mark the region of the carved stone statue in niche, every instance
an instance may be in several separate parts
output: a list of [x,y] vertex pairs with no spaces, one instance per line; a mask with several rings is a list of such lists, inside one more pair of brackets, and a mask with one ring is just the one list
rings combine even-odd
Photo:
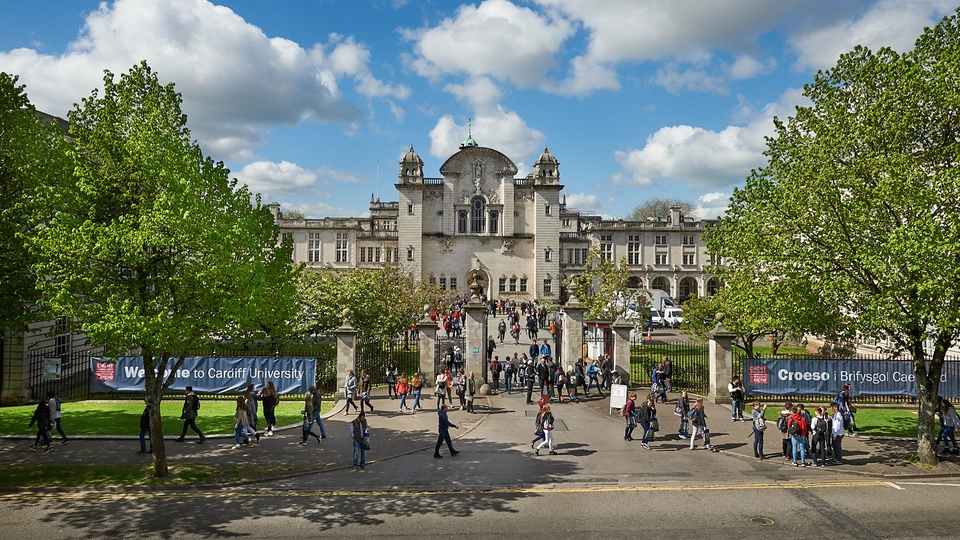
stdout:
[[483,182],[483,164],[480,160],[474,163],[474,180],[475,192],[480,193]]

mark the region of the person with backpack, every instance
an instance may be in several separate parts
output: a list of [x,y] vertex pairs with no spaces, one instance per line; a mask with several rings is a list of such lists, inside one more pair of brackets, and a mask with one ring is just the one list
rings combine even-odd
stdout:
[[738,421],[743,421],[744,403],[745,393],[741,382],[739,376],[734,376],[732,381],[728,385],[728,390],[731,403],[731,420],[735,422]]
[[765,412],[766,408],[766,404],[761,405],[759,401],[754,401],[752,413],[753,429],[754,440],[753,445],[754,457],[761,460],[765,459],[763,447],[764,438],[764,432],[766,428]]
[[557,455],[557,453],[554,449],[554,440],[553,433],[555,420],[549,404],[544,404],[542,408],[542,414],[540,419],[540,423],[542,428],[544,439],[540,444],[535,447],[535,452],[538,457],[540,451],[544,446],[548,446],[549,451],[549,455]]
[[347,371],[344,387],[343,386],[345,400],[346,404],[345,405],[344,415],[348,415],[351,404],[355,410],[359,410],[360,407],[353,401],[356,393],[358,381],[353,370],[352,369]]
[[[374,412],[374,407],[371,402],[371,398],[372,384],[370,375],[367,373],[366,369],[362,368],[359,376],[360,386],[360,407],[362,411],[364,406],[365,405],[369,407],[371,413]],[[317,407],[317,414],[319,414],[319,407]],[[318,422],[322,428],[322,423]]]
[[598,362],[594,361],[587,364],[586,373],[589,380],[587,385],[585,388],[585,397],[590,397],[590,390],[596,383],[596,389],[600,397],[602,398],[603,394],[601,390],[599,379],[599,367]]
[[198,412],[200,408],[200,401],[197,395],[193,393],[193,387],[189,385],[185,387],[186,392],[182,409],[181,418],[184,422],[181,434],[175,441],[180,442],[184,441],[189,426],[199,437],[197,444],[203,444],[206,438],[197,426],[195,421],[198,416]]
[[812,424],[812,418],[809,412],[805,408],[804,404],[797,404],[797,408],[799,413],[803,418],[807,427],[807,436],[804,437],[805,448],[806,448],[808,455],[811,451],[810,438],[811,438],[813,425]]
[[[808,430],[806,421],[800,413],[799,407],[793,406],[792,413],[788,420],[787,433],[791,437],[793,453],[793,463],[795,467],[807,467],[808,463],[805,461],[806,457],[806,444],[805,442]],[[799,453],[799,462],[797,458]]]
[[502,363],[502,370],[504,374],[504,379],[507,393],[511,396],[512,392],[513,379],[515,372],[515,366],[508,355]]
[[829,436],[829,423],[827,417],[826,411],[824,407],[818,407],[816,410],[816,415],[812,420],[810,431],[812,434],[812,440],[813,466],[820,467],[826,466],[827,455],[826,446],[826,442]]
[[707,416],[704,409],[704,401],[702,397],[698,397],[694,405],[687,414],[693,428],[692,434],[690,438],[690,450],[696,449],[695,443],[698,430],[702,437],[704,442],[704,448],[715,452],[719,450],[710,445],[710,441],[709,430],[706,422]]
[[474,401],[477,389],[475,377],[473,371],[470,371],[466,379],[465,397],[467,406],[467,412],[472,414],[474,412]]
[[655,394],[651,393],[647,397],[644,403],[639,406],[636,419],[644,431],[642,437],[641,447],[649,450],[650,448],[648,444],[655,433],[656,421],[656,408],[655,404],[656,400]]
[[388,395],[391,400],[399,397],[396,387],[398,373],[398,369],[395,363],[391,361],[385,371],[385,378],[388,388]]
[[667,403],[668,400],[665,389],[665,384],[663,380],[664,374],[662,362],[654,368],[652,372],[652,383],[651,390],[655,395],[655,402],[661,399],[663,403]]
[[467,383],[465,374],[463,368],[460,368],[454,377],[454,384],[457,396],[460,403],[460,410],[462,411],[466,410],[467,403],[466,400],[466,387]]
[[689,421],[688,414],[690,410],[689,398],[686,391],[682,391],[677,401],[674,414],[680,418],[680,424],[678,429],[679,437],[682,440],[687,439],[689,433],[688,428]]
[[781,432],[782,444],[782,454],[784,459],[788,461],[792,459],[791,440],[790,436],[787,432],[789,418],[792,414],[792,410],[793,406],[791,402],[786,401],[784,407],[779,413],[777,420],[777,429]]
[[52,390],[47,392],[49,407],[51,415],[51,432],[54,427],[61,437],[60,445],[66,445],[69,441],[62,427],[62,400],[56,396],[55,392]]
[[851,403],[851,399],[850,392],[852,387],[848,384],[844,384],[835,401],[839,406],[839,410],[843,416],[843,424],[850,437],[857,437],[855,430],[855,419],[854,415],[856,411],[856,406]]

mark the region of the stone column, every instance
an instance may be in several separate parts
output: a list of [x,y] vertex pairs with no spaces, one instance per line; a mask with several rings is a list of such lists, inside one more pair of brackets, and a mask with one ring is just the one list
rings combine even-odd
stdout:
[[562,352],[562,359],[565,371],[568,367],[572,367],[578,359],[583,356],[583,321],[586,308],[580,304],[575,296],[571,296],[563,307],[562,326],[562,338],[561,342]]
[[348,370],[356,370],[357,329],[352,326],[349,320],[351,313],[350,308],[343,309],[343,324],[333,331],[337,341],[337,386],[339,387],[343,385],[346,379]]
[[626,374],[629,381],[630,365],[630,333],[634,326],[620,315],[610,326],[614,334],[614,351],[613,360],[614,368]]
[[420,352],[419,371],[423,376],[425,384],[435,380],[435,375],[436,333],[437,323],[430,318],[429,313],[430,305],[425,305],[423,318],[415,324],[419,335],[419,344]]
[[707,334],[709,338],[710,369],[709,392],[706,398],[711,402],[717,404],[730,404],[730,398],[727,385],[732,379],[733,353],[733,342],[736,337],[734,333],[729,332],[722,324],[723,314],[717,314],[717,323],[714,329]]

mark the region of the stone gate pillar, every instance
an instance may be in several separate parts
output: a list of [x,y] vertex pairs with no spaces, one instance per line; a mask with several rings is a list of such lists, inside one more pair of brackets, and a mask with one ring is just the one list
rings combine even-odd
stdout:
[[357,329],[353,327],[349,320],[351,313],[351,309],[347,308],[343,310],[343,321],[340,327],[333,331],[337,344],[337,388],[341,387],[345,382],[348,370],[356,370]]
[[563,308],[561,345],[562,349],[562,359],[565,371],[574,365],[578,358],[583,357],[583,321],[586,310],[584,306],[580,305],[576,297],[571,295]]
[[464,331],[465,335],[464,366],[467,373],[474,371],[476,381],[481,384],[485,381],[487,345],[487,333],[486,317],[487,307],[480,300],[480,295],[482,288],[475,274],[474,281],[469,286],[472,293],[470,300],[465,304],[466,318]]
[[[416,326],[419,337],[419,370],[423,377],[425,383],[432,383],[435,379],[434,368],[435,370],[436,338],[436,332],[437,324],[429,317],[430,306],[425,304],[423,318],[417,322]],[[413,374],[407,374],[412,377]]]
[[709,338],[709,366],[710,370],[709,385],[709,391],[706,397],[710,402],[717,404],[730,404],[730,398],[727,384],[732,380],[733,352],[733,342],[737,335],[726,330],[722,323],[723,314],[718,314],[716,328],[707,334]]
[[630,371],[630,333],[634,326],[620,315],[611,325],[614,336],[614,349],[613,360],[614,368],[620,368],[629,375]]

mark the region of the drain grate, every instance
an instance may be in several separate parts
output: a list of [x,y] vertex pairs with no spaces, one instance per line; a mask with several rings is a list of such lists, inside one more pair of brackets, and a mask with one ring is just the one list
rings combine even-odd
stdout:
[[759,516],[749,518],[749,522],[762,526],[771,526],[775,523],[773,519],[765,517]]

